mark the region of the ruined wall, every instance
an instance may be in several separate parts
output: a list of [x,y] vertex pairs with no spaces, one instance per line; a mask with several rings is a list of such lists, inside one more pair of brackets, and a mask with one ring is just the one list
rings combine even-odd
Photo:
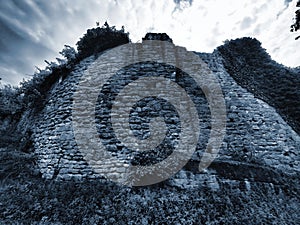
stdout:
[[[227,111],[227,124],[226,135],[217,161],[227,160],[240,161],[265,165],[292,173],[300,170],[299,160],[300,138],[286,123],[273,108],[255,97],[237,84],[224,69],[220,55],[216,51],[212,54],[198,54],[206,62],[218,78],[225,98]],[[36,122],[33,136],[34,140],[35,151],[39,159],[40,170],[44,177],[50,179],[65,179],[100,178],[85,161],[75,142],[72,124],[72,106],[73,96],[77,85],[84,72],[94,61],[94,57],[90,57],[80,62],[64,81],[56,84],[51,91],[46,106]],[[127,74],[133,74],[140,76],[155,72],[173,79],[174,69],[165,65],[160,65],[156,63],[150,63],[143,66],[137,65],[127,68],[119,72],[120,79],[116,76],[107,85],[113,84],[117,89],[121,89],[126,84],[137,78]],[[203,93],[194,93],[199,104],[198,109],[202,112],[201,134],[196,152],[193,157],[194,161],[200,158],[204,151],[210,130],[210,115]],[[108,144],[110,141],[112,154],[116,154],[119,145],[110,139],[112,130],[103,131],[98,125],[99,134]],[[185,180],[185,172],[181,172],[174,179],[175,184],[180,177]],[[101,120],[101,113],[110,113],[102,108],[98,108]],[[135,125],[134,130],[141,130],[141,135],[145,134],[144,130]],[[193,91],[193,84],[185,86],[187,90]],[[215,175],[209,177],[211,183],[215,184]],[[168,109],[161,109],[169,113]],[[107,95],[113,98],[108,91]]]
[[[227,133],[224,142],[223,150],[221,156],[225,157],[228,152],[243,151],[246,153],[244,157],[248,155],[254,160],[262,161],[267,165],[285,170],[295,170],[299,171],[299,160],[300,138],[298,134],[284,121],[274,108],[259,99],[256,98],[244,88],[240,87],[226,71],[222,64],[222,57],[215,51],[212,55],[206,54],[201,55],[218,77],[225,97],[227,108]],[[248,161],[251,160],[248,156]]]

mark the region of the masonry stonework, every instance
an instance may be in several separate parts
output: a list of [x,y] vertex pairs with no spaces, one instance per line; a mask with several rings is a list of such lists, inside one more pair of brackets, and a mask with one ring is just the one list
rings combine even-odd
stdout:
[[[226,134],[216,161],[226,161],[262,164],[291,173],[300,172],[299,156],[300,142],[300,137],[281,117],[274,108],[257,98],[236,83],[223,67],[222,58],[216,50],[213,54],[198,53],[199,57],[207,64],[217,78],[221,86],[226,104],[227,115]],[[48,97],[46,105],[35,124],[33,134],[33,142],[39,165],[40,171],[44,178],[61,180],[80,179],[93,179],[102,178],[89,165],[84,159],[76,144],[72,123],[73,96],[79,81],[88,67],[95,61],[94,55],[81,61],[69,75],[62,81],[54,85]],[[171,66],[150,62],[143,64],[133,65],[118,72],[119,78],[117,75],[107,83],[119,90],[136,78],[134,76],[145,76],[149,74],[158,74],[176,80],[177,71]],[[202,92],[195,93],[195,87],[185,79],[186,89],[194,94],[198,105],[198,109],[201,114],[201,133],[196,151],[192,158],[195,161],[199,161],[205,149],[210,131],[210,114],[206,99]],[[97,126],[99,135],[106,143],[111,145],[111,153],[116,155],[122,148],[113,138],[111,129],[101,129],[101,122]],[[171,107],[161,107],[160,103],[156,101],[156,105],[161,113],[172,114],[174,119],[169,125],[175,124],[174,131],[178,131],[179,118]],[[213,175],[208,178],[205,174],[199,174],[197,180],[210,180],[212,188],[219,188],[216,179],[217,175]],[[175,185],[186,179],[188,172],[183,170],[170,180]],[[142,128],[141,123],[137,123],[131,128],[140,135],[147,135],[147,126]],[[109,117],[109,109],[96,107],[99,119]],[[147,106],[142,104],[136,107],[146,111]],[[114,96],[108,91],[107,96],[112,100]],[[120,168],[120,165],[107,165],[113,168]],[[167,152],[158,157],[164,158]]]

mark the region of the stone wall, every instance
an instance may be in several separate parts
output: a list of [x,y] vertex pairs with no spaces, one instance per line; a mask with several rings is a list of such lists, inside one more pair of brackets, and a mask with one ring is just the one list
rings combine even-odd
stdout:
[[[227,124],[226,135],[216,161],[228,160],[265,165],[291,173],[300,172],[299,158],[300,138],[279,115],[276,110],[254,96],[238,85],[231,76],[227,73],[222,64],[222,59],[218,52],[211,54],[198,54],[206,62],[219,80],[226,101],[227,117]],[[44,178],[63,180],[86,178],[90,179],[101,178],[99,174],[95,173],[84,159],[75,142],[72,121],[73,94],[76,90],[76,86],[86,70],[94,61],[94,57],[89,57],[81,62],[65,79],[54,86],[51,91],[45,107],[36,122],[33,136],[35,151],[38,156],[40,170]],[[170,66],[154,63],[137,64],[122,70],[106,84],[112,86],[118,90],[123,88],[125,84],[132,82],[138,76],[146,76],[157,73],[176,81],[184,74]],[[197,108],[201,114],[201,133],[197,149],[192,159],[198,161],[206,147],[210,128],[210,115],[205,97],[201,91],[196,92],[192,84],[184,87],[193,93],[198,104]],[[113,137],[111,129],[103,130],[99,121],[97,128],[102,141],[110,145],[111,154],[117,155],[118,151],[126,151]],[[106,111],[101,105],[101,98],[99,98],[98,113],[98,119],[103,121],[110,111],[108,106]],[[141,128],[137,125],[132,128],[140,135],[147,135],[147,127]],[[176,118],[176,114],[171,106],[158,110],[166,114],[171,112]],[[108,88],[108,92],[102,92],[102,96],[108,96],[109,100],[114,100],[114,93]],[[187,180],[182,172],[174,178],[174,183],[178,182],[178,177]],[[175,118],[174,129],[178,129],[179,122]],[[215,185],[215,176],[210,176],[211,183]],[[166,152],[159,156],[163,158],[170,153]],[[136,157],[137,163],[143,163],[140,158]],[[182,82],[188,84],[188,79],[183,78]],[[150,161],[155,159],[149,157]],[[203,176],[204,180],[209,178]],[[156,105],[161,104],[156,101]],[[144,110],[142,104],[140,108]]]
[[218,77],[225,97],[227,108],[227,133],[223,145],[221,157],[228,157],[228,153],[233,152],[230,155],[234,156],[236,152],[244,152],[245,161],[262,161],[264,164],[287,171],[300,171],[299,159],[300,139],[298,134],[284,121],[274,108],[259,99],[256,98],[244,88],[240,87],[226,71],[222,64],[222,59],[219,53],[215,51],[212,55],[206,54],[199,54],[203,59],[215,73]]

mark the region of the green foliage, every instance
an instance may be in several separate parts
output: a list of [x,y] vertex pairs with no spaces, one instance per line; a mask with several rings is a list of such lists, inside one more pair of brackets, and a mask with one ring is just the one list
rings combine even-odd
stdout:
[[[298,197],[299,193],[297,186],[299,181],[298,177],[284,180],[285,184],[277,184],[249,181],[251,189],[247,188],[244,180],[218,179],[220,189],[212,190],[205,185],[194,188],[179,188],[171,186],[167,181],[159,184],[146,187],[135,187],[131,188],[122,186],[106,181],[67,181],[63,182],[45,181],[33,173],[34,166],[28,155],[18,156],[14,153],[3,155],[1,163],[4,172],[0,175],[7,175],[0,182],[1,193],[0,198],[0,220],[1,224],[93,224],[250,224],[292,224],[299,219]],[[228,174],[226,168],[224,168],[224,174]]]
[[77,62],[76,55],[76,50],[70,46],[66,45],[60,53],[65,59],[56,58],[58,63],[54,62],[49,62],[45,60],[46,65],[45,69],[41,69],[37,68],[37,71],[30,80],[25,81],[24,79],[21,84],[20,91],[24,96],[23,100],[23,104],[25,108],[35,108],[38,110],[42,108],[46,99],[48,92],[55,83],[61,79],[65,78]]
[[64,45],[64,47],[62,51],[58,53],[60,53],[65,59],[67,59],[68,62],[70,62],[76,59],[76,54],[77,54],[76,50],[72,47],[68,45]]
[[114,26],[112,28],[106,23],[101,29],[100,27],[89,29],[85,35],[80,40],[77,44],[78,48],[78,54],[73,47],[66,44],[60,53],[65,59],[61,59],[57,58],[58,63],[45,61],[47,65],[44,69],[40,69],[33,75],[32,79],[25,81],[21,83],[20,93],[24,95],[23,104],[26,108],[30,108],[34,107],[38,111],[43,108],[46,99],[49,91],[55,83],[65,78],[79,61],[86,57],[117,46],[129,42],[129,34],[124,32],[124,27],[120,30],[116,30]]
[[[49,62],[45,59],[46,67],[43,69],[36,67],[37,70],[34,74],[31,79],[22,81],[19,88],[13,88],[9,86],[6,86],[0,89],[0,143],[0,148],[3,146],[14,145],[14,143],[19,143],[14,147],[24,151],[30,151],[31,145],[30,126],[22,127],[22,135],[18,132],[17,127],[18,122],[20,121],[24,112],[30,112],[30,118],[33,117],[44,108],[50,89],[58,82],[63,82],[66,76],[68,76],[74,67],[78,64],[81,59],[99,51],[122,44],[129,41],[128,33],[124,33],[124,27],[119,31],[112,27],[110,27],[106,22],[105,27],[88,30],[88,33],[77,43],[81,53],[77,53],[73,47],[66,45],[64,47],[60,53],[64,58],[64,59],[57,58],[57,62]],[[97,50],[95,52],[94,45],[95,44]]]
[[19,89],[14,87],[9,86],[5,86],[0,89],[0,149],[6,147],[13,146],[17,146],[20,141],[21,137],[20,133],[16,131],[17,122],[20,119],[23,112],[23,102],[24,98]]
[[8,85],[0,89],[0,116],[13,115],[17,113],[21,112],[22,108],[22,97],[19,93],[19,89],[18,88],[14,88]]
[[[298,9],[295,13],[295,23],[291,25],[291,32],[295,32],[299,30],[300,30],[300,9]],[[295,5],[298,7],[300,7],[300,0],[298,0],[297,4]],[[295,38],[296,40],[300,38],[300,36],[299,36]]]
[[128,43],[130,41],[129,36],[129,34],[124,32],[124,27],[120,30],[116,30],[115,26],[110,27],[107,22],[106,22],[103,27],[91,28],[93,29],[88,29],[86,34],[76,43],[77,47],[78,53],[77,57],[80,59],[96,54],[108,49],[124,44]]
[[49,64],[46,70],[41,70],[33,75],[32,79],[25,81],[24,79],[21,83],[20,91],[23,95],[24,96],[23,101],[24,109],[32,108],[32,109],[36,106],[41,105],[45,97],[47,91],[45,88],[46,84],[47,86],[46,80],[50,78],[52,75],[52,71],[50,71],[49,68],[53,69],[54,67],[50,68],[55,65],[53,63],[51,66]]
[[261,47],[261,43],[255,39],[249,38],[243,38],[228,42],[222,46],[218,47],[218,50],[221,54],[223,58],[225,67],[228,72],[236,81],[240,85],[256,96],[275,108],[279,114],[283,117],[294,130],[300,134],[300,87],[300,79],[299,74],[293,69],[288,68],[281,65],[272,60],[265,50]]
[[143,41],[148,40],[152,40],[167,41],[171,43],[173,43],[173,40],[165,33],[147,33],[144,38],[142,38]]

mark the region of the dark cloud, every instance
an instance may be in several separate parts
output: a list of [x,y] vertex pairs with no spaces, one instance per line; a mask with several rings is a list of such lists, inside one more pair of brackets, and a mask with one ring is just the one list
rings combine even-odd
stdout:
[[4,1],[0,8],[0,76],[2,79],[2,83],[6,83],[16,85],[28,74],[33,74],[35,65],[38,61],[42,61],[47,57],[55,55],[56,53],[45,46],[44,43],[38,41],[38,27],[36,21],[43,22],[42,15],[43,15],[35,6],[31,1],[13,1]]
[[193,0],[173,0],[174,4],[175,2],[175,7],[173,13],[177,10],[183,10],[185,8],[192,6]]
[[[103,23],[107,20],[109,22],[108,14],[111,14],[118,22],[118,18],[122,18],[121,15],[113,15],[114,11],[107,7],[112,3],[108,1],[91,0],[87,1],[81,0],[61,0],[57,1],[31,0],[2,0],[0,6],[0,78],[2,78],[2,83],[18,84],[26,74],[33,74],[36,66],[43,68],[45,66],[44,59],[51,61],[55,61],[55,57],[60,57],[58,53],[63,47],[66,44],[73,46],[86,31],[89,28],[96,25],[96,21]],[[12,80],[18,80],[18,82],[11,83]],[[14,79],[10,78],[14,75]]]
[[286,6],[287,5],[289,4],[289,3],[293,1],[294,0],[286,0],[284,1]]
[[[220,5],[207,4],[209,1],[177,0],[170,1],[166,0],[137,1],[131,0],[113,1],[91,0],[87,1],[81,0],[59,0],[55,1],[35,0],[0,0],[0,74],[1,82],[17,85],[26,74],[33,74],[35,66],[44,67],[44,59],[52,61],[59,56],[58,52],[63,48],[65,43],[75,47],[75,44],[88,28],[95,26],[97,21],[103,24],[106,20],[118,27],[125,25],[126,30],[130,32],[133,41],[139,40],[148,30],[172,33],[174,42],[184,46],[190,46],[191,50],[200,50],[207,47],[217,47],[214,45],[227,38],[253,31],[257,35],[261,34],[260,39],[264,39],[266,27],[277,25],[278,20],[272,20],[275,14],[281,15],[287,7],[291,7],[293,3],[291,0],[280,0],[280,9],[273,10],[270,5],[275,5],[274,2],[266,1],[254,4],[249,3],[249,7],[253,7],[251,14],[242,14],[247,18],[235,18],[235,15],[244,9],[234,4],[225,8],[222,19],[215,9]],[[208,44],[205,40],[200,45],[198,38],[206,35],[200,35],[204,29],[213,33]],[[218,30],[213,30],[208,23],[204,22],[210,20],[220,21],[223,26]],[[237,25],[232,28],[230,20]],[[265,18],[272,18],[262,23]],[[290,45],[295,45],[293,38]],[[231,35],[228,30],[236,33]],[[257,14],[265,16],[256,17]]]
[[192,5],[193,0],[173,0],[175,4],[179,4],[183,2],[186,3],[190,3],[188,4]]

